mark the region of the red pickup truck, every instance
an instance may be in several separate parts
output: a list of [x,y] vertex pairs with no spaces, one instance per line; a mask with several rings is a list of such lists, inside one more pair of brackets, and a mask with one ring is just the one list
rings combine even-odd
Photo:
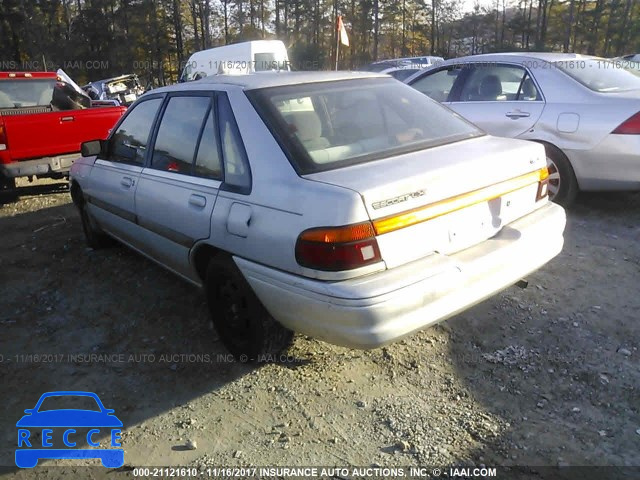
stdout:
[[92,106],[89,98],[77,92],[54,72],[0,72],[0,190],[15,189],[15,178],[20,176],[60,178],[66,177],[73,161],[80,156],[80,146],[83,141],[106,138],[110,130],[125,111],[126,107],[112,106]]

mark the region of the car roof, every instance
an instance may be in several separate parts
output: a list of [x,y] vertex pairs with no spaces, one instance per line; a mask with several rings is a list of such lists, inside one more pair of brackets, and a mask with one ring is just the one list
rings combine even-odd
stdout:
[[536,52],[507,52],[503,53],[480,54],[456,58],[446,61],[447,64],[471,61],[484,61],[509,60],[518,62],[533,59],[541,60],[547,62],[567,61],[573,59],[582,59],[597,58],[592,56],[572,53],[537,52]]
[[164,87],[154,90],[154,92],[167,92],[184,90],[185,85],[197,85],[201,86],[221,84],[238,86],[246,90],[280,86],[292,85],[304,83],[312,83],[367,78],[389,78],[385,75],[368,72],[336,71],[330,72],[309,71],[288,72],[263,72],[238,75],[214,75],[206,77],[200,80]]

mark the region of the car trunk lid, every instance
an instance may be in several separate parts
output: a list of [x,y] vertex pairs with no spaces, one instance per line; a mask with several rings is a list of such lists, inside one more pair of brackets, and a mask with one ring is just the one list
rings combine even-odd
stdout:
[[434,252],[449,254],[469,247],[493,236],[505,225],[537,208],[541,203],[537,201],[539,170],[545,167],[544,149],[541,145],[530,142],[486,136],[376,161],[308,175],[304,178],[347,188],[358,192],[364,201],[369,217],[374,226],[381,255],[389,268],[417,259]]

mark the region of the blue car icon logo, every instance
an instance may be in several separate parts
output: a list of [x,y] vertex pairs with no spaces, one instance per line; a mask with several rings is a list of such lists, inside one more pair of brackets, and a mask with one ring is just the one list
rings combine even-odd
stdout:
[[[43,394],[33,409],[24,410],[26,414],[17,422],[18,432],[18,447],[15,453],[15,464],[21,468],[34,468],[40,459],[100,459],[105,468],[118,468],[124,464],[124,452],[120,443],[122,422],[115,416],[113,409],[106,409],[97,395],[91,392],[75,391],[58,391]],[[96,409],[45,409],[42,402],[53,397],[63,397],[62,400],[76,400],[89,401],[92,408],[95,400]],[[102,447],[97,438],[105,433],[109,436],[109,448]],[[54,442],[63,444],[65,448],[54,448]],[[41,432],[41,441],[36,439]],[[82,448],[85,445],[92,448]]]

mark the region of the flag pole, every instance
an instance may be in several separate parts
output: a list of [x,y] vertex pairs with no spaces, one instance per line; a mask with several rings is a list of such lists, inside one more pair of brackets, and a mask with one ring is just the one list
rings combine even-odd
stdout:
[[336,16],[336,50],[335,67],[336,72],[338,69],[339,52],[340,48],[340,16]]

